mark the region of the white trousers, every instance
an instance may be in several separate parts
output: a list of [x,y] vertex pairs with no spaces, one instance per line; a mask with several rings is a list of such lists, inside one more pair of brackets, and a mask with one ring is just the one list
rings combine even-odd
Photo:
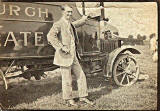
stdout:
[[75,55],[73,62],[73,64],[71,66],[67,67],[62,67],[61,65],[60,69],[62,77],[62,91],[63,99],[73,99],[72,92],[72,81],[71,70],[76,76],[76,77],[78,88],[79,97],[83,97],[88,96],[87,87],[86,77],[83,71],[81,66],[80,65],[78,60],[76,56]]

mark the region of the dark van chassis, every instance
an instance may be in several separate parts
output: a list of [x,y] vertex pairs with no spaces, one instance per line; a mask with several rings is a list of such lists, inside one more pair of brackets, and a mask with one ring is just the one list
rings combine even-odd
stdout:
[[[78,51],[81,59],[79,60],[82,66],[82,67],[86,74],[91,74],[99,72],[103,72],[105,78],[109,78],[113,79],[115,83],[119,86],[129,86],[133,84],[137,81],[139,74],[139,69],[140,69],[137,61],[134,57],[133,55],[136,54],[140,54],[140,51],[131,46],[122,46],[120,38],[114,38],[111,36],[106,39],[98,38],[89,40],[91,45],[92,45],[92,50],[85,50],[85,49],[89,43],[88,42],[87,44],[85,39],[80,40]],[[42,77],[43,77],[47,76],[43,73],[46,71],[52,71],[60,67],[53,64],[54,54],[55,50],[54,49],[51,45],[47,44],[46,45],[42,47],[38,47],[36,51],[37,55],[33,56],[27,55],[29,56],[14,56],[14,54],[10,57],[0,56],[0,91],[3,87],[3,89],[8,89],[7,80],[19,77],[22,77],[26,79],[30,80],[32,76],[34,76],[36,80],[40,80],[42,75]],[[95,20],[99,22],[103,20],[105,21],[106,20],[104,17],[103,11],[101,11],[101,16],[97,18],[92,18],[89,20]],[[18,72],[16,71],[21,71],[22,73],[18,75],[7,76],[11,73]],[[83,35],[82,39],[85,36],[89,36],[84,33],[79,31],[79,38]],[[94,45],[98,49],[94,50]],[[104,33],[104,36],[107,36],[107,33]],[[45,55],[48,54],[50,55]]]

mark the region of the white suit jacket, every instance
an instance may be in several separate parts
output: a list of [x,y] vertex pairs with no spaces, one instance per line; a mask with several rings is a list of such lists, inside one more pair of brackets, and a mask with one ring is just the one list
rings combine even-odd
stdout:
[[69,48],[71,44],[71,37],[74,36],[75,38],[75,44],[76,46],[79,42],[78,36],[76,31],[75,27],[78,27],[84,24],[85,23],[85,19],[82,18],[82,19],[76,21],[71,23],[71,26],[73,31],[73,35],[69,35],[71,34],[67,29],[67,25],[65,21],[61,18],[59,21],[55,22],[47,35],[48,42],[53,46],[56,50],[54,58],[53,64],[61,66],[63,66],[67,67],[72,65],[74,58],[74,56],[72,56],[74,52],[67,54],[63,52],[62,52],[61,48],[64,46],[67,46]]

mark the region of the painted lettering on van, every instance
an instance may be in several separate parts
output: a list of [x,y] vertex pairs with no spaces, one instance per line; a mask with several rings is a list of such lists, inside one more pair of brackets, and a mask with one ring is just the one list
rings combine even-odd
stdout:
[[[16,46],[20,45],[18,43],[15,35],[14,32],[8,32],[6,39],[3,46],[6,47],[8,42],[13,42],[15,46]],[[40,43],[40,42],[42,39],[43,32],[34,32],[34,36],[35,46],[44,46],[44,43]],[[24,46],[28,46],[28,42],[29,42],[27,39],[29,34],[31,34],[31,32],[21,32],[19,33],[24,35],[23,36]],[[2,47],[2,44],[1,45]]]
[[[31,17],[35,16],[42,17],[42,14],[45,14],[45,17],[48,18],[48,9],[46,8],[41,9],[43,8],[26,7],[22,7],[24,8],[24,13],[22,14],[26,14],[24,15]],[[7,7],[7,5],[3,3],[4,4],[0,4],[1,5],[0,8],[1,8],[0,11],[0,15],[5,15],[7,12],[8,10],[9,12],[8,11],[9,14],[10,16],[15,15],[15,16],[19,16],[20,15],[20,11],[22,11],[21,7],[17,5],[8,5]]]

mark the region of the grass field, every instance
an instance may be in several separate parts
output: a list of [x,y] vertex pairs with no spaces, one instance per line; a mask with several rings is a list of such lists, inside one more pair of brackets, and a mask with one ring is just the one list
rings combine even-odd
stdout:
[[[148,46],[144,45],[146,46],[137,46],[143,53],[140,55],[136,55],[136,57],[140,65],[140,70],[141,74],[145,74],[149,75],[149,79],[141,81],[137,81],[134,85],[127,87],[118,87],[114,85],[111,81],[109,82],[105,81],[105,78],[101,75],[104,75],[102,73],[89,77],[87,77],[88,88],[89,92],[89,96],[88,98],[96,103],[94,106],[84,105],[82,105],[78,107],[68,107],[65,103],[62,98],[61,81],[61,77],[58,69],[52,73],[48,73],[48,77],[39,81],[35,81],[34,79],[30,81],[28,81],[22,78],[11,80],[9,82],[10,87],[9,90],[4,93],[3,92],[0,96],[0,102],[4,106],[8,107],[8,109],[86,109],[95,110],[93,109],[103,110],[105,109],[108,110],[156,110],[157,108],[157,63],[153,63],[151,59],[151,53],[149,50]],[[77,89],[75,80],[73,83],[74,87],[75,90]],[[77,96],[77,92],[75,91],[74,92],[75,97]]]

